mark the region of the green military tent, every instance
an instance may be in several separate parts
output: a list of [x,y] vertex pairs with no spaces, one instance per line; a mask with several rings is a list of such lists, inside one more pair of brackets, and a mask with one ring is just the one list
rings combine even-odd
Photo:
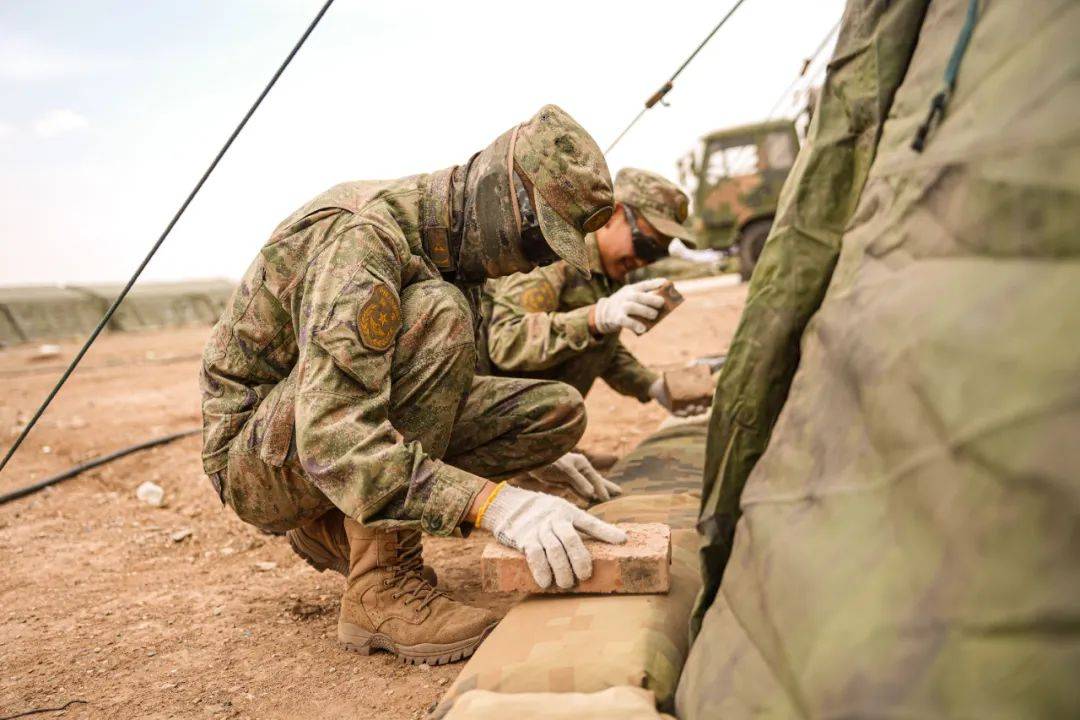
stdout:
[[691,628],[696,638],[680,681],[676,710],[683,719],[760,717],[1080,717],[1080,336],[1080,3],[1068,0],[850,0],[808,138],[784,190],[778,217],[751,282],[748,303],[719,383],[709,430],[701,518],[704,586]]
[[[0,288],[0,346],[32,341],[87,335],[94,328],[121,290],[120,285],[93,285],[89,286],[33,286]],[[218,319],[236,284],[226,280],[201,280],[169,283],[148,283],[136,285],[110,321],[109,330],[143,330],[176,327],[191,324],[211,324]]]
[[78,291],[63,287],[29,286],[0,288],[0,346],[49,338],[59,338],[86,333],[94,327],[107,307]]

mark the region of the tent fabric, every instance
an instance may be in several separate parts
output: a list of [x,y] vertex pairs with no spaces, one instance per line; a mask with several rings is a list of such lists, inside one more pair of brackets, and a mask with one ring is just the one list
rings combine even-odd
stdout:
[[934,0],[928,8],[909,67],[894,100],[859,203],[840,244],[841,252],[824,299],[802,337],[800,364],[767,448],[746,482],[730,561],[680,680],[678,715],[685,720],[722,717],[1080,717],[1080,562],[1080,312],[1080,131],[1075,112],[1080,96],[1080,4],[1066,0],[983,3],[947,113],[931,131],[921,155],[910,148],[963,25],[968,0]]
[[747,478],[769,441],[770,433],[784,403],[799,359],[799,343],[804,327],[822,300],[838,255],[841,236],[859,200],[894,93],[903,78],[928,0],[902,0],[885,4],[876,0],[849,0],[807,138],[781,193],[776,219],[751,279],[746,306],[735,334],[715,393],[706,454],[700,528],[706,540],[702,547],[703,587],[691,627],[693,633],[715,595],[730,552],[739,510],[739,498]]
[[803,716],[767,663],[761,652],[728,607],[724,595],[720,593],[704,618],[699,639],[692,646],[677,690],[676,705],[679,718],[739,720],[750,717],[766,720],[786,720]]
[[686,495],[674,499],[666,495],[631,495],[598,505],[589,512],[610,522],[668,522],[673,525],[672,542],[671,590],[664,595],[598,595],[530,596],[513,608],[474,654],[433,712],[432,718],[442,718],[454,708],[459,697],[477,688],[502,693],[596,693],[612,687],[629,685],[650,690],[661,710],[671,710],[679,676],[690,646],[685,627],[700,584],[696,552],[698,541],[692,526],[697,497]]

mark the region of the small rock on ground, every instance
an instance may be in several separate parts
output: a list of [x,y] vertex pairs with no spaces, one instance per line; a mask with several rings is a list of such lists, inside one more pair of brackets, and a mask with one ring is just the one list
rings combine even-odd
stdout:
[[136,497],[144,503],[154,507],[162,507],[164,504],[165,493],[162,487],[150,481],[145,481],[136,488]]
[[170,534],[171,541],[178,543],[190,537],[193,532],[191,528],[183,528]]

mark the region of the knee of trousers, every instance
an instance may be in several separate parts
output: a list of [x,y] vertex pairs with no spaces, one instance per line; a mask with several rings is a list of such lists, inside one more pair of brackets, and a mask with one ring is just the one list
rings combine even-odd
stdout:
[[279,534],[300,526],[323,515],[334,507],[332,502],[307,479],[297,460],[293,458],[281,466],[274,466],[263,461],[257,454],[240,449],[229,452],[229,459],[221,494],[222,501],[232,509],[241,520],[264,531]]
[[534,391],[534,400],[542,411],[540,415],[543,428],[538,430],[550,441],[549,454],[555,459],[572,450],[577,444],[586,429],[587,415],[584,400],[580,392],[571,385],[556,381],[544,381]]
[[475,367],[475,345],[472,315],[468,302],[458,288],[442,280],[430,280],[406,286],[401,293],[402,327],[395,347],[393,363],[395,376],[421,365],[444,362],[464,363]]

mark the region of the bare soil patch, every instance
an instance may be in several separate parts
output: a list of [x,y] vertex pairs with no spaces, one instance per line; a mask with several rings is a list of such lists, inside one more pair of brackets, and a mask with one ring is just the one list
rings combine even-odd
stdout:
[[[222,509],[200,469],[198,436],[118,460],[44,492],[0,507],[0,716],[84,699],[86,703],[40,717],[91,718],[167,718],[420,717],[458,673],[462,664],[427,669],[401,665],[386,653],[364,658],[341,650],[334,636],[342,578],[331,573],[318,574],[292,553],[284,539],[261,534]],[[166,433],[199,425],[198,358],[209,328],[103,336],[0,478],[0,491],[8,491],[98,455]],[[698,292],[645,337],[624,336],[624,342],[648,365],[665,368],[726,349],[744,302],[746,286]],[[6,448],[59,374],[55,367],[77,351],[78,341],[62,342],[60,357],[35,361],[36,345],[0,350],[0,444]],[[587,399],[590,422],[583,446],[623,454],[665,418],[664,409],[619,396],[600,382]],[[427,543],[426,559],[439,573],[441,585],[458,597],[505,612],[517,598],[481,594],[477,560],[486,537],[479,532],[468,540],[450,539]],[[165,488],[166,506],[153,508],[135,499],[135,488],[147,479]]]

